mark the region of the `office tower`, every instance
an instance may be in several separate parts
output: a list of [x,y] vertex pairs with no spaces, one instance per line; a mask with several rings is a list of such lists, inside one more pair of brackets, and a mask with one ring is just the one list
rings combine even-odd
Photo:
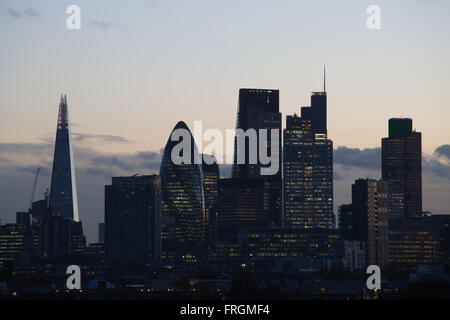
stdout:
[[69,254],[69,237],[70,233],[69,229],[71,220],[60,216],[54,215],[48,215],[42,219],[42,229],[41,233],[42,237],[42,252],[44,256],[49,257],[58,257],[58,258],[66,256]]
[[208,164],[204,161],[202,162],[203,184],[205,203],[206,227],[206,240],[208,247],[208,253],[212,254],[215,247],[216,242],[217,238],[217,209],[218,191],[219,177],[220,179],[219,167],[216,160],[214,156],[206,155],[204,153],[203,158],[207,157],[211,157],[211,160],[213,160],[212,164]]
[[352,240],[343,240],[343,244],[344,256],[343,261],[344,269],[351,272],[359,271],[363,270],[367,267],[366,258],[366,247],[364,241]]
[[218,209],[218,235],[219,241],[237,243],[239,239],[239,231],[246,228],[265,227],[269,227],[269,223],[267,215],[267,211],[264,210],[263,179],[253,179],[232,178],[228,179],[219,179],[219,186]]
[[414,218],[393,219],[389,225],[389,263],[391,264],[415,266],[419,264],[439,264],[441,258],[440,241],[441,235],[440,230],[441,224],[436,224],[431,217],[412,217]]
[[342,239],[347,240],[352,240],[357,239],[356,234],[355,236],[354,231],[355,230],[353,227],[355,223],[354,218],[352,206],[351,204],[345,204],[347,205],[343,205],[339,206],[338,211],[338,229]]
[[333,209],[333,142],[327,138],[326,127],[326,92],[312,93],[311,100],[311,107],[301,107],[301,118],[295,114],[286,118],[286,128],[284,135],[283,172],[284,184],[284,225],[288,228],[335,228]]
[[99,223],[98,226],[98,243],[104,243],[105,229],[105,224],[103,223]]
[[75,173],[71,140],[71,135],[70,122],[69,118],[67,100],[66,96],[62,96],[60,101],[55,145],[53,165],[49,203],[52,213],[59,216],[79,221]]
[[367,261],[368,265],[377,265],[381,267],[385,266],[388,262],[388,183],[382,180],[364,179],[358,179],[352,186],[352,207],[354,240],[365,241],[366,247]]
[[31,227],[23,224],[6,224],[1,226],[0,227],[0,269],[12,269],[19,264],[26,265],[30,263],[32,257],[36,254],[38,245],[38,240]]
[[78,221],[69,220],[68,225],[68,255],[80,255],[85,253],[86,247],[86,238],[83,233],[82,222]]
[[403,186],[398,184],[388,184],[388,206],[389,220],[401,218],[405,217],[405,195]]
[[105,185],[105,250],[108,258],[112,261],[121,261],[129,264],[140,265],[155,264],[159,262],[160,246],[160,177],[156,175],[147,175],[143,176],[119,177],[112,177],[112,185]]
[[31,219],[31,223],[35,233],[37,234],[39,241],[39,245],[37,255],[42,257],[44,254],[44,250],[43,243],[44,239],[43,226],[44,219],[50,215],[48,205],[48,194],[46,191],[45,195],[45,199],[40,200],[32,202],[32,207],[30,211]]
[[[317,229],[313,230],[309,229],[263,228],[248,228],[240,232],[240,236],[243,247],[244,256],[257,265],[269,265],[271,270],[279,263],[286,260],[293,264],[302,262],[318,268],[329,268],[334,265],[340,264],[342,260],[342,248],[340,238],[336,229]],[[298,269],[294,271],[298,274]]]
[[16,212],[16,224],[20,224],[24,225],[29,226],[31,225],[30,218],[30,212],[26,211],[28,212]]
[[[179,263],[185,263],[192,266],[199,265],[203,259],[206,253],[205,233],[206,223],[206,219],[204,205],[204,195],[201,160],[196,148],[194,139],[189,129],[185,123],[180,120],[175,127],[172,132],[179,130],[187,134],[190,139],[190,146],[188,143],[186,148],[190,148],[190,161],[177,164],[173,161],[171,155],[174,148],[181,142],[177,141],[173,141],[169,138],[164,150],[160,171],[162,195],[162,263],[169,266]],[[189,154],[188,150],[181,149],[180,156]]]
[[347,204],[339,206],[338,220],[338,228],[340,236],[343,241],[344,257],[344,268],[347,270],[352,272],[366,268],[366,243],[359,238],[354,227],[356,223],[355,216],[353,213],[353,208],[351,204]]
[[[269,220],[270,225],[275,226],[281,226],[282,222],[281,201],[282,190],[281,177],[281,114],[279,111],[279,90],[251,89],[240,89],[236,128],[237,130],[241,129],[245,132],[250,129],[256,130],[256,140],[249,137],[245,138],[244,146],[245,144],[245,163],[239,163],[239,157],[238,152],[243,152],[241,150],[238,136],[235,136],[234,153],[233,178],[250,179],[259,178],[263,178],[263,190],[265,205],[264,209]],[[278,171],[273,175],[262,175],[260,169],[271,166],[261,164],[259,156],[261,136],[259,129],[267,129],[267,150],[262,150],[265,154],[274,156],[278,162]],[[272,143],[271,140],[271,129],[278,130],[278,141],[275,150],[275,156],[271,152]],[[252,163],[251,154],[252,144],[257,157],[257,163]]]
[[421,133],[413,130],[412,119],[389,119],[389,137],[382,139],[382,179],[386,181],[390,184],[397,185],[404,190],[404,213],[406,217],[411,217],[421,215],[422,211],[422,166],[421,143]]

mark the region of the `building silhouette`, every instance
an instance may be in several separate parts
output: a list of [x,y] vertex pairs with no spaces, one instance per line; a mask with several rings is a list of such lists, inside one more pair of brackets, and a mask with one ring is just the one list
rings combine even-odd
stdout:
[[257,227],[262,228],[269,228],[269,220],[264,209],[263,179],[229,178],[231,179],[220,179],[219,184],[218,215],[218,238],[220,242],[233,243],[238,243],[240,230],[247,228]]
[[77,195],[75,173],[71,140],[71,133],[69,115],[66,95],[61,97],[59,109],[55,145],[49,203],[53,214],[63,217],[79,221]]
[[105,235],[105,224],[102,222],[98,224],[98,243],[104,243]]
[[[412,119],[398,119],[394,118],[389,120],[389,136],[382,139],[382,179],[395,186],[396,189],[404,192],[404,216],[409,217],[418,216],[422,214],[422,163],[421,140],[421,133],[413,130]],[[395,216],[401,215],[401,210],[392,214]]]
[[[203,187],[204,191],[205,205],[206,229],[206,240],[208,248],[208,252],[209,256],[213,255],[217,239],[217,219],[218,213],[217,209],[218,199],[218,194],[220,174],[217,160],[214,156],[203,154],[202,159]],[[208,157],[210,157],[208,163],[204,160]]]
[[[250,136],[245,138],[245,148],[244,163],[239,163],[239,154],[240,150],[238,136],[235,137],[234,152],[233,178],[250,179],[263,178],[263,194],[266,204],[263,210],[265,209],[269,224],[276,226],[281,226],[282,222],[282,207],[281,198],[282,194],[281,171],[281,114],[279,111],[279,90],[251,89],[240,89],[238,107],[236,127],[237,131],[241,129],[245,132],[250,129],[256,130],[256,138],[253,142]],[[259,157],[260,149],[260,129],[267,129],[267,150],[263,151],[270,156],[272,147],[271,136],[271,130],[278,130],[279,138],[275,149],[276,154],[271,156],[277,158],[279,171],[273,175],[261,175],[261,168],[268,167],[271,165],[263,165],[260,161]],[[252,163],[251,150],[256,152],[257,159],[256,163]]]
[[352,240],[363,241],[365,244],[366,260],[368,265],[377,265],[382,267],[388,264],[388,234],[389,230],[388,225],[388,183],[382,180],[366,179],[358,179],[352,186],[352,205],[351,209],[353,225],[352,224],[353,234],[353,239],[347,239]]
[[135,265],[158,264],[160,259],[160,221],[161,217],[160,204],[160,178],[156,175],[144,176],[118,177],[112,177],[112,184],[105,186],[105,248],[108,259],[112,261],[120,261]]
[[177,164],[172,160],[172,152],[175,146],[182,141],[172,141],[170,137],[165,147],[160,169],[162,197],[162,253],[161,257],[163,265],[172,266],[178,263],[187,264],[193,266],[200,264],[206,255],[206,244],[205,237],[206,221],[201,158],[197,151],[193,137],[185,122],[179,121],[171,133],[180,130],[188,135],[190,141],[186,141],[188,150],[180,149],[180,156],[185,156],[184,152],[190,152],[190,162]]
[[301,107],[301,118],[295,114],[286,118],[286,129],[284,133],[284,151],[283,155],[284,201],[284,224],[286,228],[334,228],[333,201],[333,142],[327,138],[326,119],[326,92],[314,92],[311,97],[311,107]]

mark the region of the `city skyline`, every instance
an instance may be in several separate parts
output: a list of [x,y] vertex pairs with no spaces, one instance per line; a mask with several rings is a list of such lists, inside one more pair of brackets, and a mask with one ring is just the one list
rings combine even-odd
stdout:
[[[445,122],[450,116],[448,86],[449,80],[449,44],[444,41],[449,22],[444,16],[449,3],[441,1],[415,1],[406,8],[400,3],[379,2],[383,16],[383,27],[378,33],[365,29],[367,4],[349,0],[346,7],[327,2],[312,4],[258,2],[239,4],[239,12],[234,16],[237,4],[209,6],[203,1],[188,7],[186,2],[153,3],[136,2],[134,6],[107,6],[111,2],[79,3],[85,18],[79,34],[65,29],[65,4],[41,3],[38,8],[33,1],[1,1],[0,37],[8,44],[2,53],[0,83],[5,90],[1,100],[0,153],[0,217],[4,223],[13,221],[15,212],[26,208],[36,165],[42,165],[35,200],[42,198],[42,192],[50,183],[54,136],[56,97],[66,91],[70,102],[80,215],[90,243],[96,239],[97,222],[102,222],[103,210],[102,193],[111,176],[158,173],[161,153],[171,128],[182,119],[191,129],[195,120],[203,120],[205,127],[234,128],[238,89],[247,87],[280,89],[280,108],[283,129],[286,115],[300,113],[300,107],[309,104],[308,93],[322,88],[321,66],[328,65],[328,134],[335,144],[335,207],[350,201],[350,183],[359,178],[381,178],[381,139],[387,136],[389,117],[408,117],[414,120],[415,128],[423,134],[424,167],[423,208],[436,213],[448,213],[450,182],[450,129]],[[230,17],[245,32],[237,34],[220,15]],[[18,34],[23,41],[14,41]],[[261,22],[270,21],[264,28]],[[167,34],[158,31],[167,28]]]
[[[91,216],[84,214],[79,218],[86,221],[86,225],[85,229],[90,230],[86,232],[89,242],[95,242],[94,239],[96,239],[97,235],[94,230],[97,228],[97,222],[103,222],[102,217],[103,211],[93,216]],[[154,160],[155,168],[151,169],[147,169],[147,171],[139,172],[140,175],[151,174],[158,173],[159,165],[162,159],[156,152],[155,154],[151,154],[149,159],[151,160],[150,164],[151,166]],[[50,186],[50,182],[51,180],[49,174],[45,175],[45,168],[43,177],[40,177],[38,181],[39,181],[38,186],[41,187],[40,191],[44,191],[44,187],[43,189],[42,186]],[[366,177],[373,178],[381,178],[381,149],[380,151],[380,168],[372,168],[372,175]],[[223,177],[232,176],[231,167],[228,167],[221,165],[221,176]],[[348,198],[339,198],[335,201],[334,206],[335,210],[334,214],[337,215],[337,207],[347,202],[348,202]],[[126,176],[126,170],[122,170],[122,174],[114,174],[114,163],[109,163],[111,166],[111,175],[106,179],[110,179],[113,176]],[[28,175],[29,185],[31,185],[32,178],[34,173],[35,167],[31,166],[27,169]],[[13,214],[11,214],[9,219],[2,219],[3,223],[12,222],[15,218]],[[358,173],[353,173],[355,174],[351,177],[355,179],[360,178],[364,178],[364,175],[358,175]],[[142,153],[141,155],[142,159],[141,160],[145,162],[147,156],[149,156],[148,154]],[[119,159],[115,158],[109,158],[108,161],[119,161]],[[35,197],[35,200],[38,200],[40,196],[38,192]],[[434,211],[434,213],[448,213],[444,211]],[[335,175],[334,179],[336,184],[337,179],[339,184],[339,179]],[[134,168],[130,168],[132,169],[128,169],[129,172],[133,172]],[[74,156],[76,160],[77,157],[77,153],[76,150]],[[425,186],[424,194],[428,194]],[[338,146],[338,150],[335,149],[334,151],[342,151]],[[425,167],[427,164],[427,160],[424,161]],[[76,167],[75,171],[77,175],[78,168]],[[424,210],[430,210],[426,207],[425,205]],[[350,148],[349,151],[350,156],[352,152]],[[108,137],[104,137],[101,139],[108,139]],[[77,162],[75,159],[75,164],[77,167]],[[29,187],[28,185],[25,185],[24,188]],[[99,199],[97,197],[97,201],[100,203]],[[53,154],[51,154],[51,158],[53,158]],[[427,169],[424,174],[426,176]],[[96,217],[96,220],[91,219]],[[146,166],[144,164],[141,168]],[[380,143],[382,138],[380,137]],[[361,150],[360,153],[364,153]],[[98,159],[102,159],[100,156]],[[342,186],[340,189],[342,192]],[[425,203],[427,202],[425,197]],[[349,190],[348,185],[346,186]],[[443,151],[445,152],[445,147]],[[353,148],[353,153],[355,151]],[[341,160],[346,160],[345,158]],[[132,164],[130,162],[130,167]],[[47,181],[49,183],[44,183]],[[15,209],[19,210],[20,208]],[[120,168],[120,164],[118,167]],[[379,173],[375,172],[379,171]],[[106,182],[106,184],[110,182]],[[284,115],[281,116],[284,117]],[[445,155],[445,153],[442,154]],[[358,155],[355,156],[358,157]],[[370,171],[365,172],[371,172]],[[50,171],[52,170],[47,170]],[[336,191],[335,194],[336,196]]]

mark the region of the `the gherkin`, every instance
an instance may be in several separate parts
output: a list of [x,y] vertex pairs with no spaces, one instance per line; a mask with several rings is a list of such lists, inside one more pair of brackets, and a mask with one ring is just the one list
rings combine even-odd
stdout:
[[[160,169],[162,197],[162,229],[161,256],[163,264],[168,266],[180,263],[186,263],[194,265],[200,264],[205,255],[205,233],[206,217],[204,207],[204,199],[202,169],[201,164],[200,155],[196,152],[195,143],[190,130],[184,122],[179,121],[171,133],[181,128],[190,137],[191,157],[187,163],[175,164],[171,157],[172,151],[182,140],[178,141],[172,141],[170,137],[165,148]],[[188,152],[186,149],[180,152]]]

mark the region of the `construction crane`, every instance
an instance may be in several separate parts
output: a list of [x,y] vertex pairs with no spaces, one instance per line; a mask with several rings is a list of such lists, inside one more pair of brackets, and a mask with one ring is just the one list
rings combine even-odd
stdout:
[[33,209],[32,208],[32,201],[33,203],[36,188],[38,177],[40,170],[41,167],[39,166],[36,171],[34,179],[33,187],[32,190],[31,197],[29,205],[29,210]]

